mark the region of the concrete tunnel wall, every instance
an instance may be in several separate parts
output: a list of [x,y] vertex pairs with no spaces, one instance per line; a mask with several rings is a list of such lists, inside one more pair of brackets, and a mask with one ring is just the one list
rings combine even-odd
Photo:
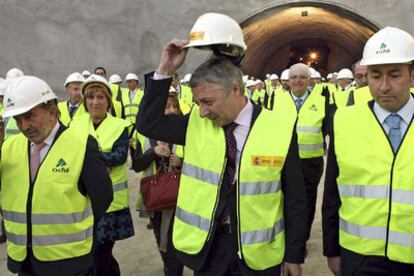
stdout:
[[[245,0],[238,1],[206,0],[196,1],[184,0],[180,1],[154,0],[120,0],[114,1],[104,0],[72,1],[50,0],[3,0],[0,4],[0,76],[4,76],[9,68],[16,67],[21,69],[27,74],[35,75],[47,80],[61,97],[65,97],[62,86],[67,75],[73,71],[92,70],[95,66],[102,65],[107,68],[108,74],[117,73],[124,77],[127,72],[137,72],[143,81],[143,74],[156,68],[163,45],[173,37],[186,38],[196,18],[206,12],[218,12],[227,14],[241,23],[256,15],[255,19],[263,17],[268,9],[287,3],[288,1]],[[381,27],[389,25],[396,26],[413,33],[414,28],[412,0],[368,0],[364,1],[352,0],[340,0],[336,1],[311,1],[319,3],[328,3],[344,7]],[[250,60],[256,66],[245,69],[260,73],[264,72],[273,61],[268,57],[253,56],[255,45],[250,45],[247,38],[249,51],[245,62]],[[179,71],[181,75],[194,70],[196,66],[209,56],[206,52],[191,50],[184,65]],[[280,47],[279,56],[288,53],[287,48]],[[257,51],[266,51],[267,47],[257,49]],[[276,58],[279,49],[271,55]],[[262,32],[268,27],[261,25]],[[304,1],[289,1],[293,3],[299,3]],[[342,56],[340,50],[336,56]]]

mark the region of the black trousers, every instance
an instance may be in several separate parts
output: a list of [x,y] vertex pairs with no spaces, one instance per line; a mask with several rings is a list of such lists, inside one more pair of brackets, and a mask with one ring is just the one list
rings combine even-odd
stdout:
[[392,261],[385,257],[377,256],[367,256],[361,255],[345,249],[341,247],[341,266],[342,276],[410,276],[414,275],[414,269],[412,264],[405,264]]
[[323,173],[323,157],[317,157],[319,158],[302,159],[303,170],[305,187],[307,199],[307,240],[309,240],[311,232],[312,225],[314,220],[317,200],[318,186]]
[[236,246],[231,235],[226,231],[225,226],[221,228],[216,230],[208,255],[206,262],[202,269],[194,272],[194,276],[226,276],[230,275],[251,276],[278,276],[281,272],[281,265],[262,271],[253,271],[244,266],[238,258],[236,250]]
[[112,252],[115,242],[109,242],[104,244],[96,246],[94,254],[95,261],[92,273],[93,276],[120,276],[120,270],[119,265],[117,261],[113,256]]
[[[159,251],[164,265],[164,272],[165,276],[183,276],[183,271],[184,265],[180,262],[177,256],[176,252],[172,243],[172,226],[173,218],[168,230],[168,235],[167,248],[166,252]],[[152,217],[150,217],[151,222],[153,223],[154,229],[153,228],[155,238],[157,242],[158,247],[160,243],[161,222],[162,216],[162,212],[154,212]]]

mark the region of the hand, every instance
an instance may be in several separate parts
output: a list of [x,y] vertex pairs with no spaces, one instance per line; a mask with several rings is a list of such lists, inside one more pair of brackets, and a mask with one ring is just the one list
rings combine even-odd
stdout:
[[340,276],[341,274],[341,260],[340,256],[336,256],[338,257],[328,257],[327,260],[328,266],[329,268],[335,276]]
[[106,167],[108,174],[110,174],[112,170],[112,167]]
[[174,39],[168,43],[163,49],[159,65],[156,71],[158,74],[171,76],[183,63],[188,52],[188,48],[182,48],[189,42],[186,40],[182,40]]
[[173,168],[181,167],[182,161],[176,154],[172,153],[169,158],[169,163],[170,167],[175,167]]
[[302,271],[301,266],[300,264],[296,264],[285,262],[284,263],[282,267],[283,267],[283,276],[300,276],[302,275]]
[[157,156],[162,157],[169,157],[171,152],[170,151],[168,144],[160,143],[155,147],[154,146],[154,151]]

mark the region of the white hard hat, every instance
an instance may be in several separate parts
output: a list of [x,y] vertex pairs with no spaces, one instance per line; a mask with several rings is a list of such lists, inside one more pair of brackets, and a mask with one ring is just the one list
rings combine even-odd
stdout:
[[327,79],[330,79],[334,76],[332,75],[334,74],[330,73],[327,75]]
[[249,76],[247,75],[243,75],[242,79],[245,84],[249,78]]
[[261,83],[263,82],[259,79],[256,79],[255,84],[256,85]]
[[82,74],[85,78],[85,76],[90,76],[91,75],[90,71],[86,70],[85,69],[82,73]]
[[104,77],[94,74],[93,74],[87,78],[82,85],[82,95],[84,95],[86,88],[91,84],[99,84],[105,86],[107,89],[109,94],[112,95],[112,91],[108,82]]
[[251,79],[247,80],[246,85],[246,87],[250,87],[255,85],[257,83],[253,80],[249,80]]
[[133,73],[128,73],[125,78],[126,81],[131,80],[135,80],[139,82],[139,79],[137,75]]
[[342,69],[338,72],[337,79],[353,79],[353,74],[351,70],[346,68]]
[[271,75],[270,73],[267,73],[266,76],[267,80]]
[[289,80],[289,69],[285,69],[282,73],[280,79],[285,81]]
[[13,68],[9,70],[6,75],[6,79],[13,79],[19,77],[24,76],[23,70],[22,72],[21,70],[17,68]]
[[216,13],[206,13],[198,18],[191,30],[189,40],[189,44],[185,47],[197,47],[202,48],[214,45],[224,45],[231,48],[236,48],[239,52],[244,53],[247,47],[244,41],[242,31],[240,25],[233,19],[227,15]]
[[279,78],[277,74],[271,74],[269,78],[271,80],[278,80]]
[[3,79],[0,83],[0,96],[4,96],[6,92],[6,90],[13,79],[9,79],[5,80]]
[[0,76],[0,81],[1,83],[4,79],[5,78],[1,78]]
[[117,74],[114,74],[110,76],[109,81],[109,82],[113,84],[116,83],[121,83],[122,81],[121,77]]
[[385,27],[376,33],[369,39],[365,45],[363,53],[363,57],[360,63],[362,65],[393,64],[398,63],[411,63],[414,59],[414,39],[412,35],[400,29],[393,27]]
[[186,74],[183,79],[183,82],[187,83],[190,82],[192,75],[193,74]]
[[317,71],[315,69],[313,73],[312,71],[311,78],[314,79],[320,79],[321,78],[321,74]]
[[49,101],[57,98],[49,85],[44,81],[39,78],[32,76],[22,76],[12,80],[9,85],[5,92],[3,103],[4,109],[3,117],[10,117],[22,114],[27,112],[41,103],[45,103]]
[[64,85],[64,87],[66,87],[71,83],[82,83],[86,80],[85,79],[79,72],[75,72],[71,74],[66,78]]
[[311,76],[315,74],[316,70],[312,67],[309,67],[309,68],[311,75]]

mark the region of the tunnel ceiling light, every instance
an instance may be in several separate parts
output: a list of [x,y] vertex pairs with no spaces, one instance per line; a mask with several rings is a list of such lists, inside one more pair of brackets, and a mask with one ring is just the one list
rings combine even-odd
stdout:
[[318,55],[316,52],[312,52],[309,54],[310,58],[314,60],[315,59],[317,59]]

